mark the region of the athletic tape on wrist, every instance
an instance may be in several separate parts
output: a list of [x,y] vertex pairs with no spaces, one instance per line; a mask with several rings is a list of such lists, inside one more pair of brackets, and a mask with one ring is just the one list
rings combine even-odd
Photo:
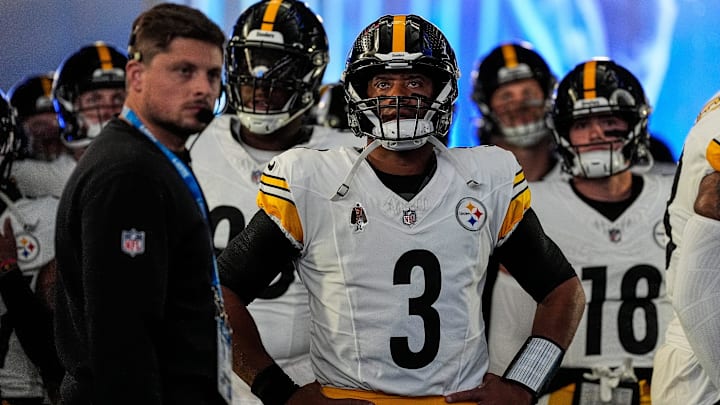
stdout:
[[251,392],[255,395],[262,401],[264,405],[281,405],[286,403],[287,401],[299,388],[293,381],[277,364],[273,364],[259,372],[254,379],[251,388]]
[[559,346],[548,339],[536,336],[531,336],[526,341],[524,345],[516,355],[503,376],[505,378],[520,383],[528,389],[537,397],[549,383],[560,366],[565,351]]

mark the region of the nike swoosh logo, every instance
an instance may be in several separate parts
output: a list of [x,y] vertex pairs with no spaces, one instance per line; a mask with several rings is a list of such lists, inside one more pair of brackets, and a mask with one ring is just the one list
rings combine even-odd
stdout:
[[275,162],[274,161],[268,164],[268,170],[271,171],[273,170],[275,166]]

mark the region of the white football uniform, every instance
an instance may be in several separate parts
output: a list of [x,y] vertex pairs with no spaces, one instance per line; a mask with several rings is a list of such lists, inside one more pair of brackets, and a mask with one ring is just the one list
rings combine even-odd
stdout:
[[[230,125],[240,125],[234,115],[225,114],[215,118],[198,138],[189,141],[193,169],[205,195],[211,217],[215,248],[223,250],[229,241],[242,230],[258,209],[256,201],[260,176],[268,161],[280,152],[253,150],[233,139]],[[281,367],[300,385],[314,381],[309,359],[309,313],[306,290],[291,268],[273,286],[267,293],[266,299],[256,299],[248,307],[258,327],[264,346]],[[348,132],[340,132],[330,128],[315,126],[308,142],[297,146],[301,147],[323,149],[341,146],[364,146],[364,140]],[[254,398],[247,398],[248,403]],[[236,382],[241,386],[245,383]]]
[[[431,179],[415,197],[407,201],[388,189],[380,180],[367,161],[360,162],[344,198],[333,198],[359,155],[359,151],[346,148],[324,151],[294,149],[281,154],[268,164],[262,176],[258,203],[302,252],[297,264],[299,273],[309,292],[312,320],[311,360],[316,377],[323,385],[406,396],[441,395],[477,387],[487,370],[487,346],[481,312],[481,299],[488,257],[512,232],[530,204],[530,194],[523,172],[512,154],[497,147],[451,149],[437,154],[437,168]],[[477,181],[480,186],[472,188],[466,184],[466,175]],[[466,165],[465,170],[455,166],[449,155]]]
[[[52,197],[45,197],[36,199],[22,199],[15,202],[13,209],[6,209],[0,216],[1,225],[9,215],[16,240],[18,251],[18,266],[34,292],[39,270],[54,258],[54,242],[55,222],[58,200]],[[44,396],[44,391],[41,379],[35,365],[27,358],[13,329],[13,325],[6,322],[7,309],[1,298],[0,300],[0,347],[7,348],[7,353],[0,353],[2,368],[0,368],[0,394],[4,398],[39,398]]]
[[[541,182],[531,183],[533,195],[533,206],[547,235],[558,245],[576,271],[583,285],[587,303],[582,320],[562,363],[562,367],[579,368],[608,367],[612,369],[622,366],[627,359],[632,359],[632,367],[651,368],[655,350],[663,340],[663,333],[673,313],[664,283],[665,241],[662,219],[673,179],[669,176],[645,175],[643,188],[633,203],[614,221],[609,220],[578,197],[567,181]],[[505,273],[500,273],[494,290],[491,310],[492,324],[489,341],[492,372],[502,374],[531,331],[536,302],[522,290],[513,277]]]
[[[701,180],[707,175],[720,170],[720,92],[706,104],[686,138],[679,166],[677,170],[673,194],[668,204],[670,247],[677,246],[671,253],[668,269],[668,294],[672,300],[674,280],[683,276],[679,274],[678,261],[682,247],[682,236],[687,221],[694,213],[694,206]],[[715,387],[696,358],[678,319],[675,315],[666,331],[665,342],[656,355],[652,389],[653,403],[664,405],[675,404],[714,404],[720,401],[720,387]]]
[[30,159],[20,160],[13,162],[12,174],[23,196],[36,197],[49,195],[54,196],[59,198],[65,185],[77,162],[71,154],[61,154],[58,158],[52,161],[43,161]]

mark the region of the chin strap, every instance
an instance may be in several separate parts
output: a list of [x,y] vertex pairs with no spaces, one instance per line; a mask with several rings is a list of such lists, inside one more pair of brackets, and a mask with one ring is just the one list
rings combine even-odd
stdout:
[[[461,162],[451,153],[447,153],[446,155],[452,163],[455,168],[458,172],[465,180],[466,185],[471,188],[479,187],[479,183],[470,176],[470,172],[462,162]],[[441,152],[449,152],[448,148],[437,138],[434,136],[429,136],[427,140]]]

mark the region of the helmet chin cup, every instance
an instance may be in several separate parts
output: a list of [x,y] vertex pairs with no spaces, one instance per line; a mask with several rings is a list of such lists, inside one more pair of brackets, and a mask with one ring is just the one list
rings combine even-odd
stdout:
[[508,127],[500,126],[504,141],[513,146],[524,148],[533,146],[539,143],[543,139],[551,135],[551,133],[544,120],[539,120],[534,122],[523,125],[519,125],[514,127]]
[[267,135],[273,133],[287,124],[290,120],[290,116],[289,112],[273,114],[257,114],[238,111],[237,115],[239,118],[241,125],[246,128],[252,133],[260,135]]
[[606,150],[595,150],[582,153],[575,155],[572,176],[588,178],[605,178],[621,172],[629,168],[629,163],[620,151]]

